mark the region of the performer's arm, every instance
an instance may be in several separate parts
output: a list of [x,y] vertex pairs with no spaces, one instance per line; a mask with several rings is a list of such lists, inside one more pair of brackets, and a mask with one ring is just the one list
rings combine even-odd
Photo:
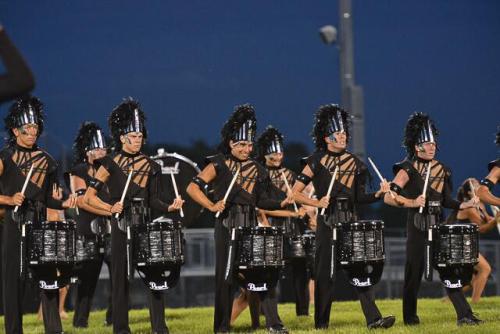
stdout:
[[[160,173],[155,173],[157,174],[152,175],[148,187],[150,204],[152,208],[162,212],[172,212],[178,210],[182,207],[184,201],[179,195],[179,198],[174,198],[170,206],[160,199],[160,186],[161,182]],[[166,201],[170,201],[170,197],[169,199]]]
[[276,200],[269,196],[269,179],[258,180],[257,189],[257,196],[256,205],[259,209],[268,210],[281,210],[279,209],[284,208],[290,204],[294,202],[291,196],[286,198],[282,201]]
[[225,207],[224,201],[222,200],[214,204],[205,194],[201,189],[207,189],[209,183],[215,179],[216,175],[216,171],[214,166],[211,162],[210,164],[208,164],[188,186],[186,191],[191,198],[196,202],[205,208],[213,212],[223,211]]
[[[18,192],[13,195],[14,196],[0,195],[0,205],[15,206],[21,206],[23,202],[25,197],[24,196],[21,192]],[[3,175],[4,167],[3,161],[0,158],[0,177]]]
[[460,210],[475,207],[479,204],[479,200],[476,196],[468,201],[461,203],[453,198],[451,192],[452,194],[452,188],[451,175],[448,175],[445,180],[442,192],[442,203],[443,207],[456,210]]
[[398,207],[413,208],[420,207],[425,205],[425,198],[421,195],[416,199],[409,199],[399,194],[406,185],[409,180],[409,177],[406,171],[402,169],[400,169],[391,184],[391,188],[392,192],[395,196],[395,199],[393,199],[389,192],[384,195],[384,202],[389,205]]
[[477,225],[478,225],[479,231],[480,233],[484,233],[488,232],[492,229],[497,225],[497,219],[488,215],[485,215],[484,218],[480,216],[478,209],[474,208],[468,208],[461,211],[461,212],[468,220]]
[[71,181],[74,185],[75,194],[77,195],[77,203],[78,207],[88,212],[102,216],[110,216],[111,212],[97,208],[88,204],[85,200],[85,196],[84,196],[86,192],[87,186],[86,182],[81,178],[75,175],[70,175]]
[[98,191],[102,188],[108,179],[110,174],[102,165],[98,170],[93,181],[92,179],[91,183],[87,189],[85,194],[84,201],[88,203],[91,206],[98,208],[98,209],[110,212],[112,214],[116,213],[120,213],[123,209],[123,204],[117,201],[113,206],[101,200],[97,195]]
[[307,205],[315,207],[324,207],[326,208],[329,204],[329,199],[326,195],[320,200],[314,199],[307,196],[303,191],[306,185],[310,183],[314,175],[310,167],[307,164],[297,179],[292,189],[293,195],[296,202]]
[[297,218],[301,218],[306,214],[306,210],[305,209],[301,207],[298,212],[289,210],[267,210],[259,209],[259,211],[264,213],[266,216],[277,217],[286,217]]
[[15,98],[32,90],[35,84],[32,73],[20,54],[5,32],[4,28],[0,24],[0,57],[8,73],[0,75],[0,102],[6,101]]
[[491,191],[493,187],[497,183],[500,178],[500,168],[495,166],[491,170],[484,180],[481,181],[481,184],[477,191],[477,195],[482,202],[492,205],[500,206],[500,198],[492,194]]
[[262,226],[271,227],[271,225],[268,219],[267,218],[266,214],[262,210],[258,210],[258,214],[259,222]]
[[68,208],[74,208],[77,202],[76,197],[72,194],[64,201],[54,198],[53,191],[54,187],[58,188],[57,181],[57,174],[56,170],[49,172],[47,179],[47,189],[45,193],[45,202],[48,208],[58,210],[62,210]]
[[356,182],[355,186],[356,186],[355,192],[356,196],[356,202],[362,204],[368,204],[373,203],[384,197],[382,196],[389,191],[389,183],[386,181],[380,183],[380,188],[377,192],[367,193],[366,190],[367,175],[368,171],[364,169],[356,178]]

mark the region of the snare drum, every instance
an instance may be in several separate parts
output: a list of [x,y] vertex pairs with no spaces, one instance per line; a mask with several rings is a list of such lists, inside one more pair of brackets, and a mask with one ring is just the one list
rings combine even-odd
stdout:
[[237,262],[239,269],[274,267],[281,267],[284,265],[283,254],[283,232],[280,228],[274,227],[239,227],[238,230],[239,237]]
[[316,248],[316,237],[315,232],[314,232],[310,230],[306,230],[304,234],[302,236],[304,247],[305,248],[306,258],[310,260],[314,260],[315,256]]
[[134,261],[138,267],[151,266],[167,266],[184,264],[184,246],[181,222],[175,222],[169,218],[161,217],[160,218],[148,223],[138,225],[134,227]]
[[474,224],[443,224],[435,227],[433,231],[434,249],[433,253],[434,265],[437,268],[458,265],[476,265],[478,262],[479,251],[478,253],[478,227]]
[[385,261],[384,240],[383,232],[384,224],[382,221],[374,220],[363,220],[354,222],[341,224],[340,255],[340,265],[362,262],[370,262]]
[[361,287],[374,285],[380,280],[382,273],[385,259],[384,240],[384,235],[383,233],[384,225],[383,221],[377,220],[362,220],[358,221],[344,223],[339,226],[340,231],[339,248],[339,261],[341,266],[348,275],[351,285]]
[[307,231],[303,234],[298,236],[291,237],[289,240],[290,246],[290,258],[314,258],[315,250],[315,233],[311,231]]
[[96,261],[100,259],[100,249],[99,240],[98,236],[94,235],[78,235],[76,241],[76,261],[79,262]]
[[438,270],[442,283],[448,288],[460,288],[471,281],[474,269],[474,267],[478,262],[479,251],[478,250],[478,226],[474,224],[444,224],[433,227],[433,235],[433,267]]
[[74,221],[69,220],[67,221],[57,221],[49,222],[45,221],[40,223],[27,224],[28,234],[27,232],[28,264],[31,266],[43,266],[48,265],[57,267],[62,266],[72,266],[76,259],[76,225]]
[[111,233],[111,226],[110,219],[106,217],[97,217],[91,221],[90,226],[91,231],[96,235],[103,236],[107,235]]
[[275,286],[279,279],[280,272],[284,265],[283,252],[283,230],[278,227],[238,227],[238,244],[235,262],[238,282],[241,286],[250,291],[260,292],[267,291]]

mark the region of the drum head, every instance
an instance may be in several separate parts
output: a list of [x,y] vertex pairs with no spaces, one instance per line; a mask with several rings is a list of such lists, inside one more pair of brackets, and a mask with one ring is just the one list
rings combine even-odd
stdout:
[[186,157],[175,153],[164,153],[162,152],[158,155],[151,158],[162,167],[162,184],[166,186],[163,191],[171,191],[171,194],[161,193],[162,198],[174,198],[175,196],[172,183],[171,172],[173,173],[177,186],[180,195],[185,202],[183,206],[184,218],[182,218],[176,213],[175,221],[180,219],[185,227],[192,225],[202,212],[202,207],[192,199],[186,192],[186,188],[195,176],[199,174],[200,170],[196,163],[195,163]]

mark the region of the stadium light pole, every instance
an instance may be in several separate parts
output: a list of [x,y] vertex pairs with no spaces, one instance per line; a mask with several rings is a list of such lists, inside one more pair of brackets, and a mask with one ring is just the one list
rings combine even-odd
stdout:
[[365,160],[366,157],[364,133],[364,113],[363,88],[355,83],[353,34],[352,25],[352,0],[339,0],[339,37],[337,42],[337,29],[331,25],[322,26],[319,31],[321,39],[325,44],[330,45],[336,44],[339,51],[341,94],[341,105],[345,108],[350,111],[353,117],[352,122],[352,143],[351,141],[352,152],[357,155],[360,159]]

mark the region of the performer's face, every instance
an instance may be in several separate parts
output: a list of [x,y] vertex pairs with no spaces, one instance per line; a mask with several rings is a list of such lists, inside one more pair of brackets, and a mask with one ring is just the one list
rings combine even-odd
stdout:
[[347,137],[346,133],[343,131],[341,132],[334,132],[331,136],[327,137],[325,137],[325,140],[327,144],[329,150],[337,152],[346,149],[347,145]]
[[267,166],[274,167],[280,167],[282,163],[284,155],[282,154],[284,153],[272,153],[265,156],[266,164]]
[[30,148],[34,146],[38,137],[38,125],[36,124],[27,124],[15,129],[13,129],[14,136],[15,134],[17,144],[23,147],[27,147]]
[[247,141],[240,141],[236,142],[230,141],[231,154],[235,157],[240,160],[248,160],[253,149],[253,142]]
[[431,160],[434,158],[436,151],[436,144],[432,142],[425,142],[427,143],[420,144],[415,146],[415,149],[419,158],[426,160]]
[[99,159],[105,156],[106,154],[106,149],[102,148],[96,148],[98,149],[94,149],[87,152],[87,157],[89,162],[92,163],[95,159]]
[[130,153],[136,153],[140,151],[143,143],[143,134],[140,132],[131,132],[121,136],[120,139],[122,143],[122,147],[125,152]]

